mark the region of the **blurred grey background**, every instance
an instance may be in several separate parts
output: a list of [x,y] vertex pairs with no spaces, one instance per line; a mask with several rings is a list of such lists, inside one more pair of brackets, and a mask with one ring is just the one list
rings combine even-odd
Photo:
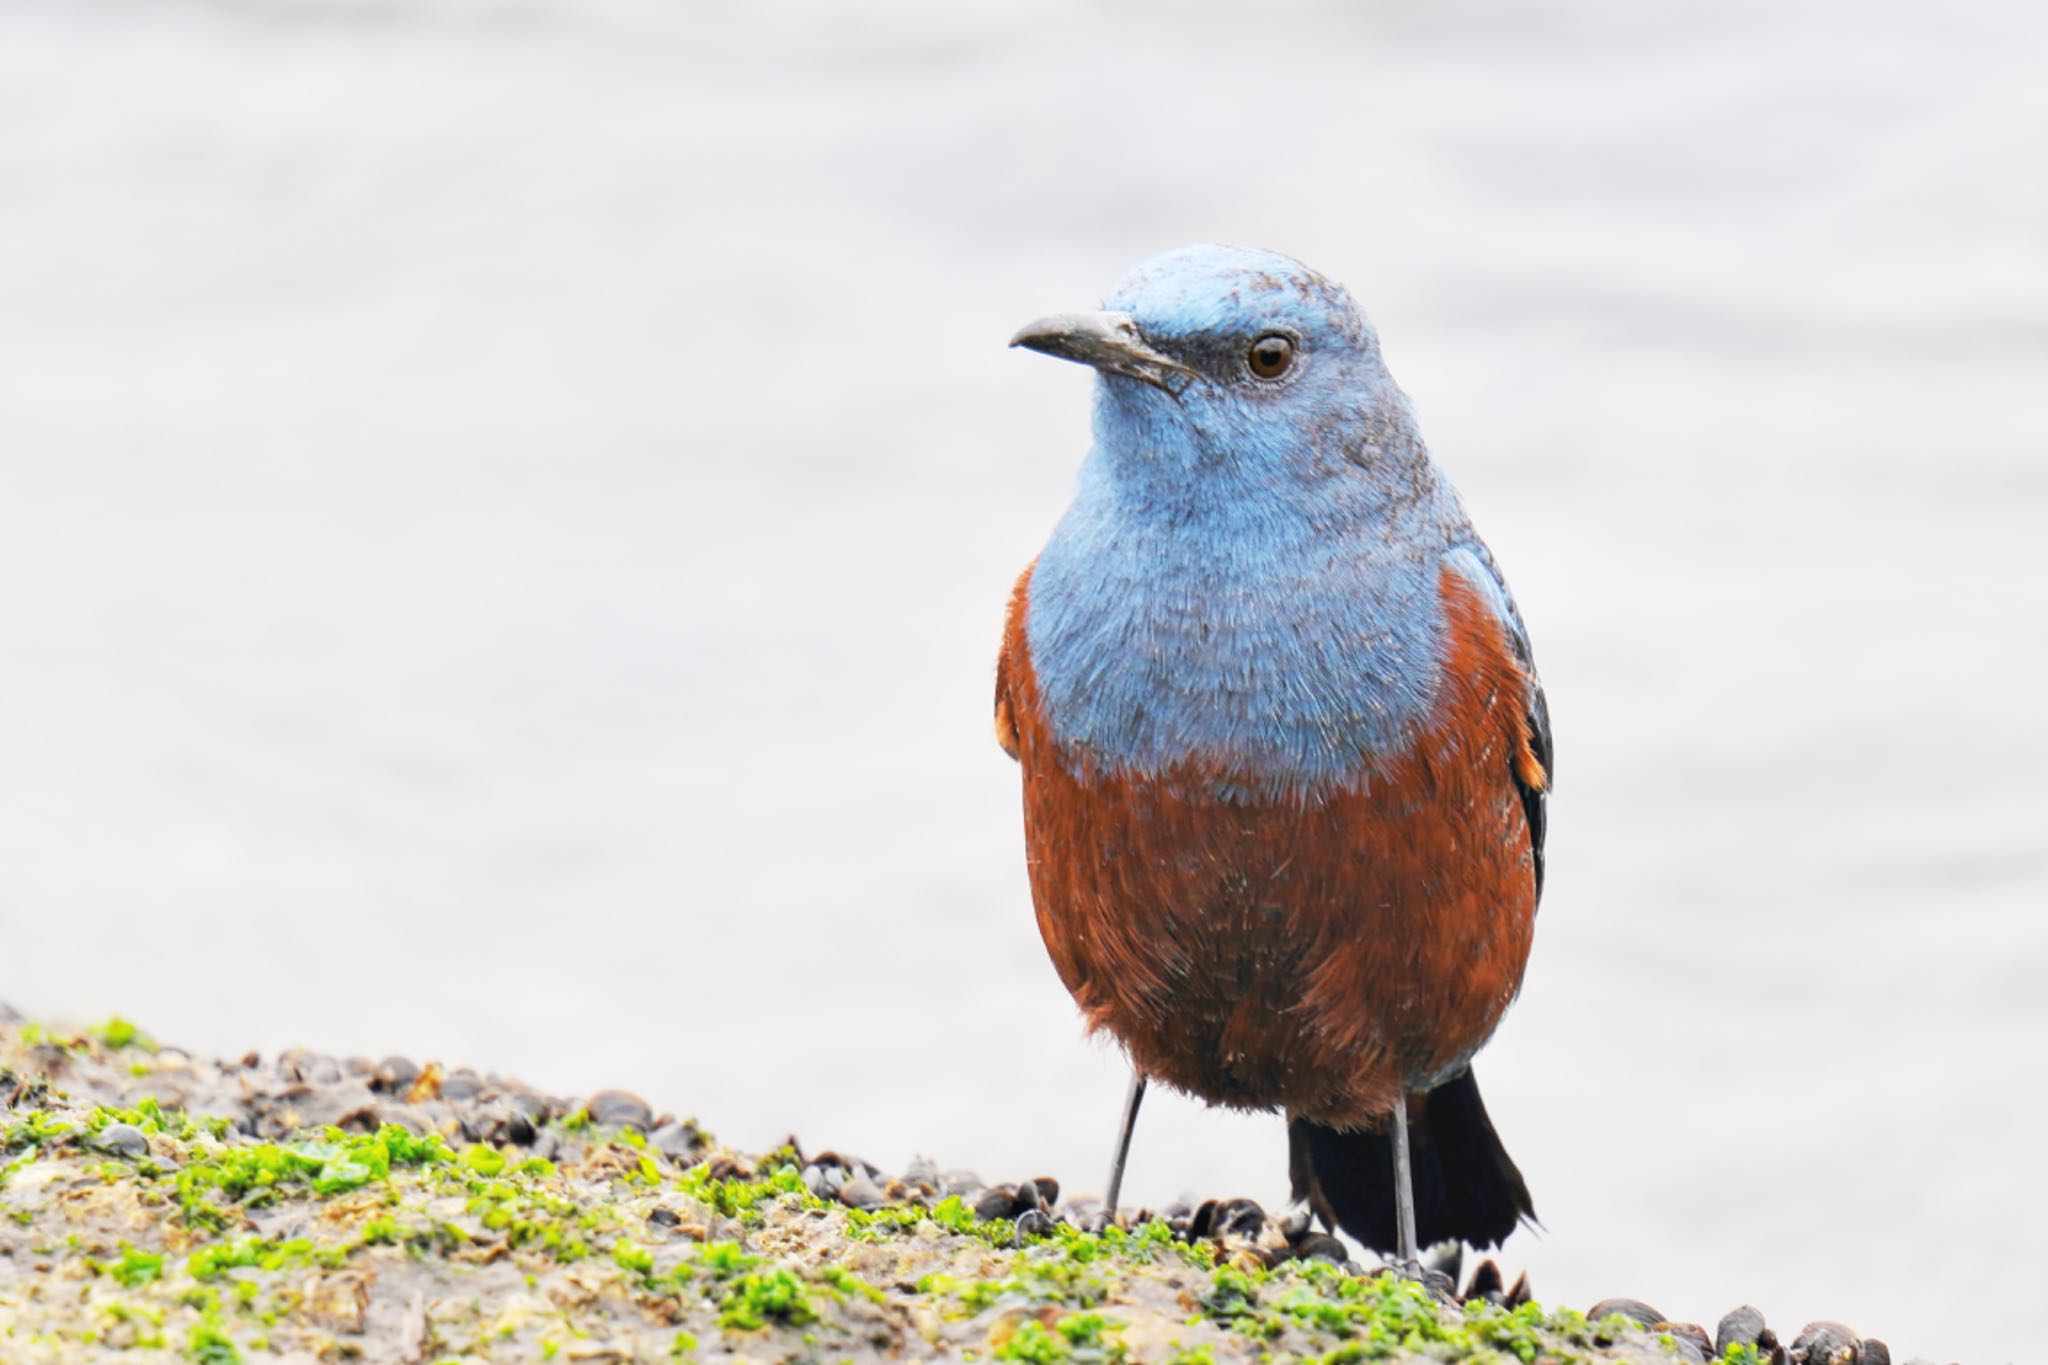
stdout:
[[[1035,937],[1021,862],[1016,774],[989,737],[992,664],[1005,592],[1059,514],[1087,439],[1088,376],[1002,347],[1020,321],[1093,302],[1138,258],[1208,238],[1285,249],[1350,284],[1524,603],[1554,705],[1560,762],[1550,885],[1526,992],[1478,1069],[1547,1224],[1506,1252],[1552,1303],[1629,1293],[1704,1322],[1747,1299],[1782,1328],[1827,1315],[1942,1359],[2015,1359],[2039,1318],[2048,1035],[2048,570],[2048,8],[2022,3],[752,4],[642,0],[14,0],[0,24],[0,998],[50,1019],[124,1014],[195,1048],[397,1052],[511,1071],[567,1093],[624,1084],[747,1145],[780,1138],[1099,1188],[1124,1074],[1113,1050],[1086,1042]],[[1134,1193],[1285,1194],[1281,1125],[1155,1101],[1136,1139]]]

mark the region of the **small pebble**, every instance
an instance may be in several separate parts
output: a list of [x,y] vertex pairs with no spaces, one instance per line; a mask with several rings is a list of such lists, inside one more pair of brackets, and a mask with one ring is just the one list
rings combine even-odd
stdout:
[[424,1112],[410,1105],[388,1105],[382,1107],[380,1112],[385,1122],[396,1124],[416,1136],[423,1136],[436,1130],[436,1125]]
[[[809,1164],[840,1167],[850,1176],[861,1176],[879,1184],[883,1179],[883,1174],[879,1168],[859,1157],[841,1154],[835,1151],[827,1150],[809,1159]],[[793,1136],[784,1145],[794,1148],[796,1144]]]
[[1056,1206],[1059,1200],[1060,1186],[1056,1178],[1046,1176],[1035,1177],[1029,1182],[1037,1191],[1039,1204],[1046,1209]]
[[942,1196],[956,1195],[966,1199],[987,1188],[986,1184],[977,1173],[962,1168],[943,1172],[938,1179],[938,1189]]
[[838,1200],[849,1208],[870,1209],[881,1206],[886,1200],[884,1193],[875,1183],[863,1175],[852,1179],[840,1187],[837,1193]]
[[489,1101],[461,1117],[461,1128],[472,1140],[525,1146],[531,1144],[537,1134],[534,1126],[526,1116],[500,1101]]
[[1016,1240],[1020,1245],[1027,1237],[1051,1234],[1054,1227],[1053,1220],[1047,1211],[1038,1207],[1031,1207],[1016,1218]]
[[1892,1365],[1888,1345],[1880,1339],[1866,1338],[1861,1342],[1861,1357],[1862,1365]]
[[665,1228],[670,1228],[680,1225],[680,1215],[665,1207],[657,1206],[649,1212],[646,1219],[649,1223]]
[[442,1098],[458,1102],[474,1099],[484,1091],[483,1081],[473,1071],[465,1069],[451,1073],[443,1079],[441,1090]]
[[25,1022],[25,1017],[5,1001],[0,1001],[0,1024],[11,1025]]
[[371,1088],[390,1093],[404,1092],[419,1076],[419,1066],[403,1056],[392,1056],[387,1058],[378,1066]]
[[1595,1323],[1617,1314],[1630,1319],[1647,1328],[1665,1321],[1665,1315],[1642,1301],[1626,1298],[1611,1298],[1601,1301],[1588,1310],[1586,1315],[1589,1321]]
[[1480,1262],[1461,1296],[1468,1301],[1479,1299],[1500,1306],[1505,1300],[1505,1285],[1497,1263],[1490,1258]]
[[1320,1232],[1309,1232],[1293,1245],[1296,1258],[1322,1260],[1341,1267],[1348,1261],[1349,1255],[1344,1243],[1336,1237]]
[[1264,1228],[1266,1219],[1265,1212],[1259,1204],[1249,1199],[1239,1198],[1220,1202],[1212,1212],[1209,1224],[1209,1235],[1220,1238],[1224,1237],[1257,1238]]
[[713,1180],[742,1179],[751,1180],[754,1176],[754,1169],[750,1161],[728,1151],[722,1151],[715,1154],[705,1163],[707,1176]]
[[548,1097],[527,1090],[518,1090],[509,1094],[507,1098],[512,1107],[536,1125],[542,1124],[555,1114],[561,1111],[561,1105]]
[[985,1221],[1013,1217],[1018,1209],[1018,1202],[1014,1188],[1007,1186],[995,1186],[984,1190],[974,1202],[973,1207],[976,1217]]
[[138,1129],[123,1122],[107,1125],[97,1136],[97,1144],[102,1151],[126,1159],[138,1159],[149,1154],[148,1138]]
[[367,1103],[342,1113],[332,1120],[332,1125],[345,1131],[367,1134],[375,1133],[382,1126],[382,1112],[376,1103]]
[[692,1124],[672,1121],[655,1127],[647,1136],[649,1143],[655,1150],[680,1162],[690,1162],[702,1145],[701,1133]]
[[1764,1316],[1759,1309],[1749,1305],[1741,1305],[1727,1313],[1717,1325],[1713,1345],[1716,1356],[1726,1355],[1731,1347],[1738,1345],[1756,1346],[1766,1327]]
[[1697,1324],[1664,1322],[1660,1327],[1681,1342],[1690,1342],[1697,1350],[1700,1360],[1704,1361],[1714,1355],[1712,1342],[1702,1325]]
[[1451,1307],[1459,1306],[1456,1283],[1446,1274],[1417,1264],[1405,1269],[1398,1267],[1390,1259],[1386,1264],[1386,1268],[1392,1270],[1399,1276],[1420,1284],[1438,1303]]
[[1671,1340],[1674,1344],[1677,1357],[1691,1365],[1706,1365],[1708,1357],[1703,1349],[1689,1336],[1672,1334]]
[[1808,1323],[1794,1340],[1789,1354],[1796,1365],[1851,1365],[1857,1358],[1858,1339],[1852,1330],[1840,1323],[1823,1320]]
[[303,1049],[292,1049],[280,1055],[277,1064],[279,1072],[292,1080],[308,1084],[325,1086],[338,1084],[342,1078],[342,1072],[338,1063],[332,1058]]
[[632,1093],[619,1090],[606,1090],[591,1096],[584,1106],[592,1121],[602,1126],[618,1126],[645,1129],[652,1118],[652,1111],[647,1102]]

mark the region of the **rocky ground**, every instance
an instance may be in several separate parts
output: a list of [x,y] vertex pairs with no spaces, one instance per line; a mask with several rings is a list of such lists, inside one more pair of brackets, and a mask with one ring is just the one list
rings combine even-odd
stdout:
[[922,1164],[895,1176],[831,1151],[730,1152],[694,1122],[654,1114],[640,1098],[616,1090],[565,1100],[491,1074],[299,1053],[211,1062],[156,1043],[120,1020],[76,1035],[27,1022],[0,1005],[0,1362],[482,1361],[837,1360],[881,1357],[1044,1362],[1287,1360],[1719,1361],[1734,1365],[1890,1365],[1883,1343],[1819,1322],[1782,1341],[1753,1309],[1735,1309],[1711,1332],[1629,1300],[1547,1311],[1492,1266],[1439,1262],[1421,1284],[1349,1262],[1344,1244],[1241,1199],[1126,1213],[1110,1226],[1088,1201],[1065,1201],[1049,1177],[994,1184]]

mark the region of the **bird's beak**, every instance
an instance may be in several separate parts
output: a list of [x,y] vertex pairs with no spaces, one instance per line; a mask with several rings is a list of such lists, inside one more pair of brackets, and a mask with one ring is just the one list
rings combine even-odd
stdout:
[[1019,330],[1010,340],[1010,347],[1022,347],[1088,365],[1101,371],[1131,377],[1177,396],[1196,378],[1196,372],[1148,346],[1133,319],[1127,314],[1111,312],[1088,312],[1055,315],[1039,319]]

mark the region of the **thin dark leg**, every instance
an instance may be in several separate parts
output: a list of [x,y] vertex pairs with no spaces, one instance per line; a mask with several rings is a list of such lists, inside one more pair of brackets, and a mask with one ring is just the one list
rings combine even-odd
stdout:
[[1105,1198],[1105,1217],[1113,1220],[1117,1208],[1124,1171],[1134,1131],[1135,1123],[1147,1084],[1146,1078],[1134,1068],[1128,1090]]
[[1405,1093],[1392,1110],[1391,1124],[1396,1212],[1397,1256],[1404,1265],[1419,1262],[1418,1254],[1412,1166]]

